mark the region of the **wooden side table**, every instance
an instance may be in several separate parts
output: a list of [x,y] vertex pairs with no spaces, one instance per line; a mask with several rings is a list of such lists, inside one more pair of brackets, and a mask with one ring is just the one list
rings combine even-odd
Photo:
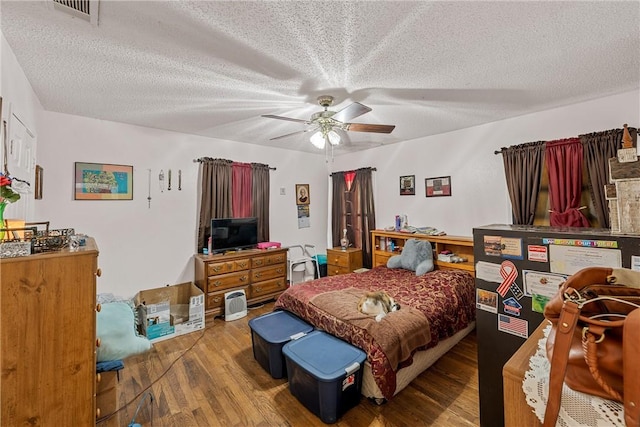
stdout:
[[362,250],[357,248],[349,248],[343,251],[339,246],[331,249],[327,249],[327,272],[328,276],[350,273],[357,269],[362,268]]
[[529,337],[520,348],[507,362],[503,368],[504,409],[505,423],[505,427],[527,426],[534,427],[541,426],[541,424],[531,407],[527,404],[525,394],[522,387],[525,372],[529,369],[529,360],[537,351],[539,340],[544,337],[544,330],[549,323],[544,320],[539,326]]

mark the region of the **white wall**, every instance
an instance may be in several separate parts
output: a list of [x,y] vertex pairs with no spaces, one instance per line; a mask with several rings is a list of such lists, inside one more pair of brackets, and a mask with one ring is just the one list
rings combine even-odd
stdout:
[[[640,126],[640,91],[632,91],[604,98],[452,132],[358,152],[337,157],[331,167],[332,171],[349,170],[367,166],[376,167],[376,224],[378,228],[393,226],[395,214],[406,214],[410,225],[435,227],[452,235],[471,236],[473,227],[498,223],[511,223],[512,219],[503,166],[502,156],[493,153],[501,148],[532,141],[561,139],[587,133],[622,127],[626,123],[632,127]],[[425,178],[451,175],[452,197],[425,197]],[[399,196],[399,176],[416,175],[416,196]]]
[[[44,168],[43,200],[36,206],[36,215],[42,220],[50,220],[53,228],[72,228],[95,238],[100,248],[99,263],[103,273],[98,282],[98,292],[111,292],[117,295],[130,296],[139,290],[193,280],[193,255],[197,239],[199,164],[192,160],[203,156],[223,158],[241,162],[262,162],[278,169],[270,172],[270,232],[272,241],[279,241],[284,244],[311,243],[324,250],[327,190],[326,185],[327,167],[323,156],[219,140],[45,111],[42,116],[38,154],[39,162]],[[73,174],[75,161],[134,165],[134,201],[73,201]],[[312,199],[310,207],[311,228],[298,229],[295,190],[295,183],[310,183]],[[165,191],[160,193],[158,177],[161,168],[165,174]],[[172,169],[172,191],[166,190],[168,169]],[[177,190],[178,170],[182,170],[182,191]],[[148,203],[149,178],[151,168],[151,208]],[[286,195],[279,195],[281,186],[285,188]]]
[[[2,99],[2,116],[0,122],[6,121],[9,127],[14,123],[10,118],[10,114],[14,114],[22,120],[25,126],[35,132],[37,144],[38,115],[43,109],[14,54],[3,35],[0,34],[0,95]],[[13,218],[15,212],[26,212],[26,220],[30,221],[35,219],[33,215],[33,200],[28,204],[24,196],[16,202],[9,204],[5,211],[5,218]],[[33,177],[18,176],[22,179],[33,181]],[[12,129],[8,128],[6,133],[11,134]],[[21,204],[26,204],[26,209],[22,209]],[[3,149],[0,143],[0,155]],[[0,135],[4,136],[2,131]],[[10,169],[11,172],[16,172]]]

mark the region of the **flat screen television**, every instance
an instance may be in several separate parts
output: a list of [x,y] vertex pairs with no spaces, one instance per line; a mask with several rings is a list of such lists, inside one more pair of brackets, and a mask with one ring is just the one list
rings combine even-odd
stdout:
[[233,250],[253,248],[258,244],[258,219],[255,217],[248,218],[216,218],[211,220],[212,252],[215,253]]

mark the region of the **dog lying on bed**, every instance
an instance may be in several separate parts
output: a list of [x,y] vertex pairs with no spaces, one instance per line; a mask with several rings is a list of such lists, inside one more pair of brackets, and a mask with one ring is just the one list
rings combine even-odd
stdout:
[[376,292],[366,292],[361,298],[358,305],[358,309],[362,314],[375,315],[376,322],[379,322],[389,313],[400,309],[400,305],[395,302],[395,300],[384,291],[378,291]]

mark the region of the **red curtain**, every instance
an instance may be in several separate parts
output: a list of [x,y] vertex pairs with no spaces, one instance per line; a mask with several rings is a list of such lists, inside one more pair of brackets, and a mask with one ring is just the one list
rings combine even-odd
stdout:
[[252,169],[251,164],[234,162],[232,165],[232,207],[233,217],[240,218],[251,217],[252,213]]
[[583,148],[579,138],[569,138],[546,143],[545,160],[549,175],[550,222],[551,226],[589,227],[589,222],[580,209],[582,178],[582,168]]
[[347,190],[348,191],[352,190],[351,189],[352,184],[356,176],[356,172],[354,171],[344,172],[344,177]]

